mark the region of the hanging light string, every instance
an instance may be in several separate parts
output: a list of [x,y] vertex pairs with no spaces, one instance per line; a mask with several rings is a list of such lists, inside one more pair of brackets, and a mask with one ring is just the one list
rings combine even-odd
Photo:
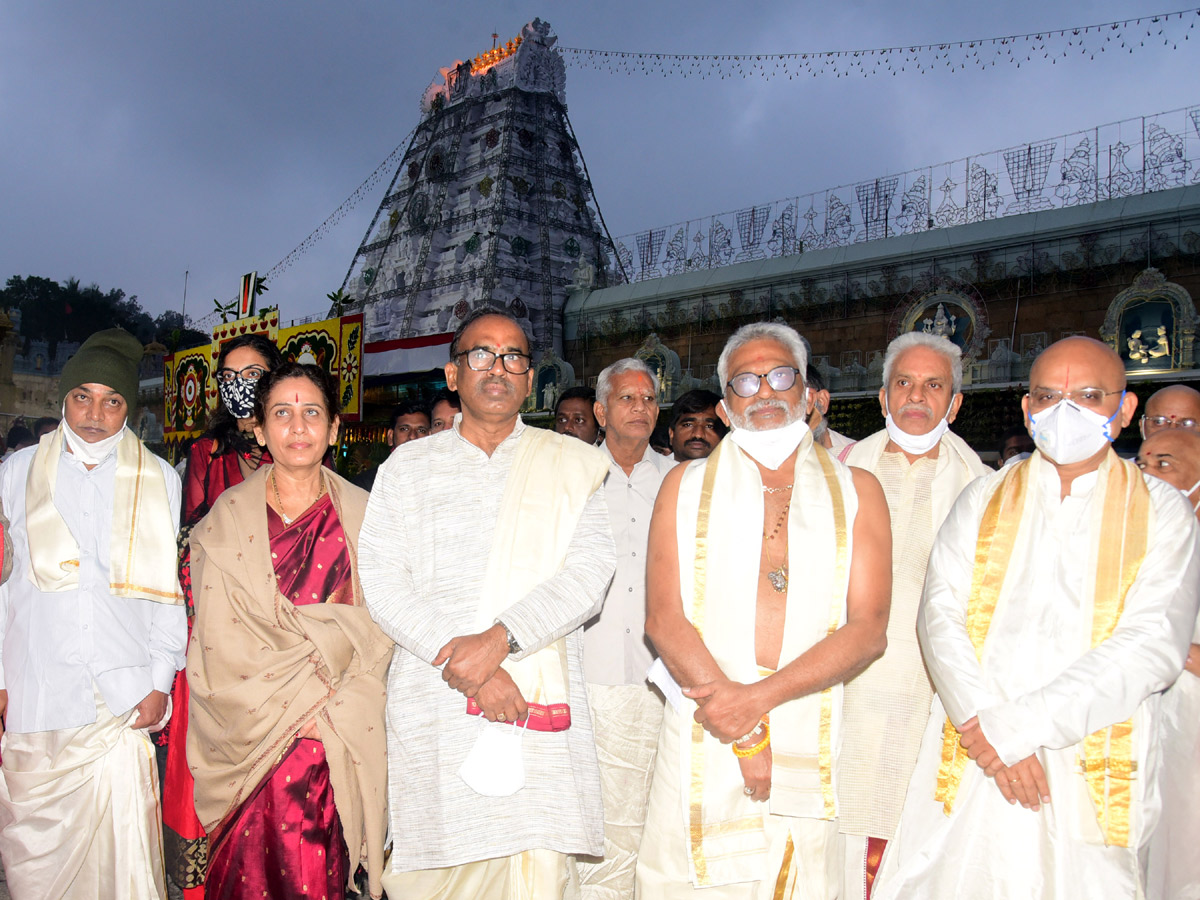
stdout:
[[1181,40],[1186,42],[1200,15],[1200,7],[1173,12],[1060,29],[978,39],[892,47],[813,52],[719,54],[686,54],[557,47],[565,61],[577,67],[606,71],[612,74],[673,76],[707,78],[760,77],[764,79],[830,76],[837,78],[915,72],[922,74],[946,68],[953,72],[966,69],[970,65],[984,70],[1004,63],[1018,67],[1048,59],[1051,64],[1075,54],[1093,59],[1100,53],[1132,52],[1161,43],[1174,51]]
[[[359,186],[349,197],[345,200],[315,229],[299,244],[271,268],[261,280],[267,282],[287,271],[292,265],[335,227],[367,196],[372,193],[381,180],[393,173],[416,130],[415,126],[409,133]],[[202,331],[209,330],[220,323],[220,314],[215,311],[193,322],[190,326]]]

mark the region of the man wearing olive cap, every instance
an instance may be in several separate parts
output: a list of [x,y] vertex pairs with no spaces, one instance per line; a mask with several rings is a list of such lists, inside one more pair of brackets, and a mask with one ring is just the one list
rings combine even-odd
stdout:
[[37,445],[17,452],[0,470],[0,502],[11,521],[14,571],[0,589],[0,710],[6,716],[0,784],[0,851],[12,897],[165,898],[157,776],[148,730],[162,727],[169,715],[168,695],[175,672],[185,661],[186,621],[175,566],[175,542],[181,495],[179,478],[165,461],[152,454],[126,426],[129,412],[136,406],[141,344],[121,328],[94,333],[64,366],[60,382],[64,420]]

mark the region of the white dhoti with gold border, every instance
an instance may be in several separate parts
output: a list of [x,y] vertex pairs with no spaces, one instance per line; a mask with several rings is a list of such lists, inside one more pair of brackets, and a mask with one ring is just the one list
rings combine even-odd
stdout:
[[120,719],[113,716],[96,691],[97,719],[91,725],[45,732],[4,734],[0,786],[0,851],[11,895],[18,900],[70,898],[140,900],[165,897],[158,778],[153,747],[145,732],[128,727],[136,711]]
[[837,820],[771,815],[764,804],[754,804],[762,810],[762,826],[767,845],[765,864],[760,867],[761,879],[696,888],[689,870],[690,831],[683,817],[682,786],[687,783],[679,771],[681,729],[690,737],[692,721],[667,707],[649,802],[651,813],[645,825],[637,867],[637,896],[645,900],[822,900],[836,899],[840,882]]

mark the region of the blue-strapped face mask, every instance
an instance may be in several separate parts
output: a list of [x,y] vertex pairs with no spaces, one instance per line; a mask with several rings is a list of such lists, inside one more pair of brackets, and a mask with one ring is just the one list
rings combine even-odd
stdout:
[[1116,410],[1108,417],[1079,405],[1072,400],[1065,397],[1051,407],[1029,416],[1032,427],[1032,436],[1035,444],[1044,455],[1061,466],[1083,461],[1095,455],[1115,438],[1111,426],[1120,410],[1126,392],[1122,390]]

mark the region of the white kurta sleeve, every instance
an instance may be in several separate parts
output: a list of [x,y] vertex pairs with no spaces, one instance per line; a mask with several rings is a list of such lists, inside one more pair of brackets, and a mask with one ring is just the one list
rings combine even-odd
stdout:
[[1200,542],[1194,513],[1177,489],[1151,479],[1152,514],[1150,545],[1137,576],[1126,597],[1124,609],[1111,637],[1080,656],[1078,660],[1041,688],[982,710],[979,714],[982,730],[1006,765],[1012,765],[1043,747],[1055,749],[1071,746],[1096,730],[1128,719],[1146,697],[1169,686],[1182,670],[1200,602]]
[[933,683],[952,722],[958,727],[995,701],[986,686],[982,670],[966,630],[966,620],[980,520],[992,479],[982,477],[965,488],[937,533],[928,565],[924,590],[917,618],[917,631],[925,662]]
[[510,630],[521,648],[519,659],[546,646],[578,628],[599,611],[603,603],[605,592],[616,566],[615,547],[602,485],[587,501],[570,541],[563,566],[554,576],[538,585],[524,597],[504,610],[498,617]]
[[401,488],[396,477],[389,473],[391,458],[380,467],[370,494],[359,539],[358,570],[367,608],[381,630],[400,646],[431,665],[443,643],[436,629],[437,613],[415,588],[413,561]]

